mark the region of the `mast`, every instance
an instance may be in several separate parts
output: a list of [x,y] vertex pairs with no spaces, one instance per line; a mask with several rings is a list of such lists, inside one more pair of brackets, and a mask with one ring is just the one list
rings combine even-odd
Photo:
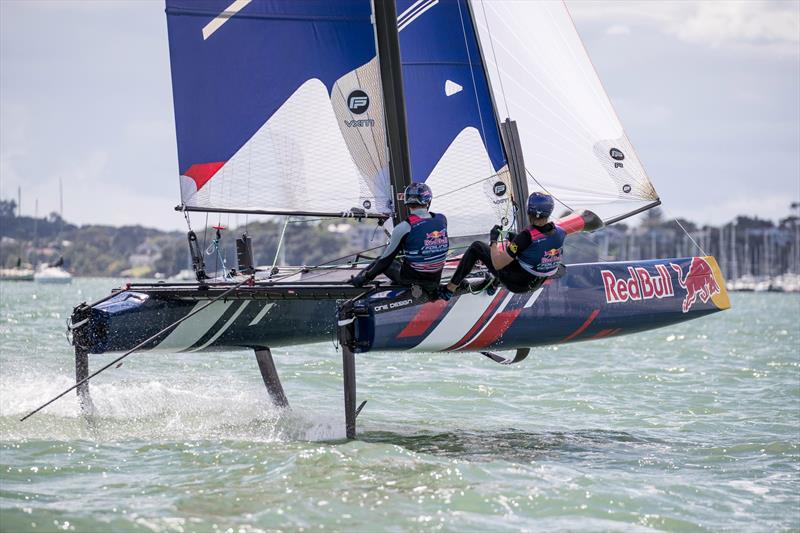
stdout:
[[395,224],[405,219],[408,215],[408,211],[401,199],[406,186],[411,183],[410,163],[402,75],[396,8],[394,0],[373,0],[373,9],[377,52],[380,69],[386,124],[386,133],[389,152],[389,164],[390,182],[393,190],[394,220]]

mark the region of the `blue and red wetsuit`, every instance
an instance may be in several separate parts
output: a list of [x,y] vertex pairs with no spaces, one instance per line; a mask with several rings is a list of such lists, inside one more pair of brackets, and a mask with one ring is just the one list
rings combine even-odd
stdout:
[[556,274],[561,263],[563,250],[563,245],[566,233],[563,229],[551,223],[541,226],[533,226],[517,235],[512,242],[507,245],[506,252],[516,260],[499,270],[495,269],[492,263],[490,247],[485,242],[475,241],[464,254],[450,282],[457,286],[468,275],[477,261],[481,261],[491,273],[498,277],[504,286],[512,292],[526,292],[534,286],[540,284],[547,278]]
[[[413,209],[407,220],[398,224],[393,230],[390,241],[380,257],[364,270],[364,281],[369,281],[381,274],[387,275],[395,284],[408,285],[419,283],[426,285],[438,286],[449,248],[449,242],[447,234],[447,220],[443,214],[431,213],[424,209]],[[401,250],[404,254],[403,260],[394,260]]]

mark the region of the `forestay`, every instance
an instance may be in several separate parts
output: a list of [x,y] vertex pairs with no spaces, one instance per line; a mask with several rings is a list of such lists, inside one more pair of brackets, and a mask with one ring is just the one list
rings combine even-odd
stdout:
[[584,48],[565,5],[559,1],[470,0],[499,114],[517,120],[530,190],[546,190],[555,196],[564,209],[589,208],[607,221],[655,204],[659,199],[623,129]]
[[451,236],[485,234],[505,217],[513,219],[510,184],[496,119],[475,30],[466,0],[398,0],[397,7],[412,177],[413,181],[424,181],[432,188],[434,195],[432,209],[448,216],[448,230]]
[[383,105],[369,0],[267,2],[240,0],[166,0],[182,202],[187,207],[222,209],[337,213],[357,208],[373,213],[390,213],[392,209],[388,180]]

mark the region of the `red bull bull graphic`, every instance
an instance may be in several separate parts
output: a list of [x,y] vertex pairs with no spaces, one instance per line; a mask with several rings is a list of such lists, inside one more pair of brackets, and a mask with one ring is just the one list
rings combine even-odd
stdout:
[[714,295],[722,293],[720,287],[715,276],[714,270],[707,260],[702,257],[693,257],[685,277],[682,269],[680,265],[672,263],[669,264],[678,274],[678,284],[687,291],[682,304],[682,309],[683,313],[687,313],[698,298],[704,303],[708,302]]
[[611,270],[600,270],[604,288],[606,303],[611,304],[662,298],[674,296],[674,289],[671,276],[665,264],[658,264],[654,266],[658,274],[654,277],[646,268],[628,266],[628,278],[617,278]]

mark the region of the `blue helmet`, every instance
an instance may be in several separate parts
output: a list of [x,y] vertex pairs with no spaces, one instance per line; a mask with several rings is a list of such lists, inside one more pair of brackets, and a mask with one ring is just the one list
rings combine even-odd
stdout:
[[549,218],[554,209],[554,201],[551,195],[539,192],[534,192],[528,197],[527,209],[528,215],[533,218]]
[[414,182],[406,187],[404,193],[404,205],[410,205],[429,206],[433,197],[431,189],[426,184]]

